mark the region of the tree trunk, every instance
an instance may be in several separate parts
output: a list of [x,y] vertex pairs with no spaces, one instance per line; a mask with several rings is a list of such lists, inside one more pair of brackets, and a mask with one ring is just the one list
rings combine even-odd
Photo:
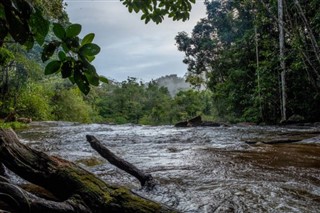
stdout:
[[[256,59],[256,65],[257,81],[259,104],[259,113],[260,119],[263,119],[262,104],[261,92],[260,79],[259,59],[259,41],[257,25],[256,23],[254,26],[255,47]],[[256,15],[256,8],[254,11],[255,17]]]
[[278,9],[279,29],[279,43],[280,55],[279,53],[280,58],[281,76],[281,119],[282,121],[286,121],[287,120],[286,111],[286,72],[284,54],[285,49],[284,44],[284,30],[283,11],[283,4],[282,0],[278,0]]
[[[0,129],[0,161],[9,169],[24,179],[37,185],[41,186],[50,192],[62,202],[50,201],[26,194],[24,197],[30,205],[31,212],[78,212],[82,213],[87,212],[101,213],[108,212],[165,212],[176,212],[166,206],[157,203],[140,197],[124,187],[117,187],[109,185],[91,173],[73,163],[57,157],[49,156],[44,153],[34,150],[24,144],[20,143],[15,133],[11,130]],[[20,190],[15,191],[16,187],[1,181],[2,187],[0,185],[0,195],[11,195],[8,199],[15,200],[20,204],[21,199]]]
[[110,163],[123,170],[135,177],[140,181],[142,187],[147,187],[145,188],[152,189],[155,185],[155,183],[151,175],[145,173],[141,170],[140,170],[136,167],[130,163],[122,159],[117,156],[104,146],[101,143],[98,139],[91,135],[87,135],[86,137],[92,148],[96,150],[99,154],[110,162]]

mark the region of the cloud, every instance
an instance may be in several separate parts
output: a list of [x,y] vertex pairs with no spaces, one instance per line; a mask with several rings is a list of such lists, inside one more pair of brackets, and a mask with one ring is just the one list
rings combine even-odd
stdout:
[[184,31],[190,32],[200,18],[205,17],[205,7],[202,1],[197,1],[192,11],[190,20],[185,22],[174,22],[170,20],[164,20],[164,22],[158,25],[153,23],[145,24],[140,19],[141,14],[129,13],[126,7],[122,5],[120,1],[113,1],[93,0],[89,1],[79,0],[67,0],[68,5],[67,10],[71,22],[82,24],[83,28],[82,36],[93,31],[96,35],[94,42],[98,44],[102,49],[94,62],[98,73],[119,81],[126,80],[128,76],[137,78],[146,81],[170,74],[177,74],[182,77],[186,71],[186,65],[182,64],[183,54],[176,49],[174,38],[178,32]]

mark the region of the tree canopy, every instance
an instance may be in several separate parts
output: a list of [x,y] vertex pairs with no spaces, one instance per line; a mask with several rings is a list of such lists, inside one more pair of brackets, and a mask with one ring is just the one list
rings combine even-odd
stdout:
[[[63,11],[63,0],[45,1],[35,1],[31,3],[27,0],[4,0],[0,2],[0,48],[5,42],[13,41],[25,46],[27,49],[31,49],[36,41],[40,46],[44,46],[42,54],[42,61],[45,62],[51,58],[56,51],[58,51],[58,58],[50,61],[46,66],[45,74],[52,74],[57,72],[61,72],[62,78],[69,78],[71,82],[76,84],[84,94],[88,94],[90,90],[90,85],[98,86],[100,81],[107,82],[106,78],[98,75],[95,68],[91,63],[100,51],[100,47],[92,42],[94,38],[94,34],[90,33],[80,40],[79,36],[81,29],[81,24],[62,24],[57,21],[66,17]],[[157,23],[161,23],[165,15],[167,15],[174,20],[187,20],[192,6],[191,3],[195,3],[195,0],[164,1],[147,0],[149,1],[127,0],[121,0],[126,7],[128,7],[129,12],[142,12],[141,19],[144,19],[146,23],[151,20]],[[50,27],[52,21],[53,27],[54,38],[47,42],[46,40]],[[56,8],[58,10],[53,12]]]
[[215,105],[221,115],[231,119],[261,122],[279,122],[281,113],[280,84],[279,78],[281,70],[280,62],[283,58],[286,68],[287,110],[289,117],[293,115],[301,115],[307,120],[319,120],[320,89],[319,30],[319,11],[320,1],[316,0],[308,2],[289,0],[284,0],[284,19],[285,47],[284,58],[279,55],[279,25],[277,1],[256,1],[236,0],[218,1],[205,1],[207,9],[207,17],[203,18],[194,28],[191,35],[181,31],[176,37],[176,42],[179,50],[185,53],[184,63],[188,65],[187,79],[194,85],[205,84],[213,93]]

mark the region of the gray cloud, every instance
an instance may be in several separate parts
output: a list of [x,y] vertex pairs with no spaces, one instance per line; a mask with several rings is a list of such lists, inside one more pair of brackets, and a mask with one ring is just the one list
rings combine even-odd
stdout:
[[186,72],[186,65],[182,64],[183,54],[176,49],[174,37],[181,31],[191,32],[192,29],[199,20],[205,16],[205,7],[202,1],[198,1],[192,10],[190,20],[185,22],[174,22],[170,20],[164,20],[164,22],[158,25],[151,23],[145,24],[140,19],[140,14],[129,13],[126,7],[121,4],[120,1],[111,1],[93,0],[89,1],[77,0],[68,0],[67,12],[72,23],[80,23],[83,27],[82,36],[93,31],[96,35],[94,42],[98,44],[102,49],[100,53],[96,58],[93,64],[96,66],[98,73],[119,81],[125,80],[130,76],[146,81],[170,74],[176,74],[182,77]]

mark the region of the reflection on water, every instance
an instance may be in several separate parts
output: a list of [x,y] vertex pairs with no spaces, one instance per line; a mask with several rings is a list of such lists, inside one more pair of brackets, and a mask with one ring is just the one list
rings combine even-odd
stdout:
[[[141,195],[167,204],[175,207],[183,212],[319,212],[320,206],[320,136],[312,135],[317,129],[307,128],[303,129],[291,128],[259,127],[184,128],[180,129],[169,126],[154,127],[126,125],[104,125],[100,124],[78,125],[73,123],[55,122],[34,123],[32,128],[19,133],[22,140],[37,149],[75,162],[96,174],[109,183],[126,185]],[[88,133],[95,136],[115,153],[140,168],[152,174],[159,184],[155,190],[148,192],[139,190],[139,182],[129,175],[111,165],[94,151],[86,141],[85,137]],[[297,143],[285,144],[264,144],[265,140],[276,137],[282,139],[294,135],[299,137],[303,134],[309,134],[309,138]],[[253,140],[259,141],[254,146],[243,142]]]

